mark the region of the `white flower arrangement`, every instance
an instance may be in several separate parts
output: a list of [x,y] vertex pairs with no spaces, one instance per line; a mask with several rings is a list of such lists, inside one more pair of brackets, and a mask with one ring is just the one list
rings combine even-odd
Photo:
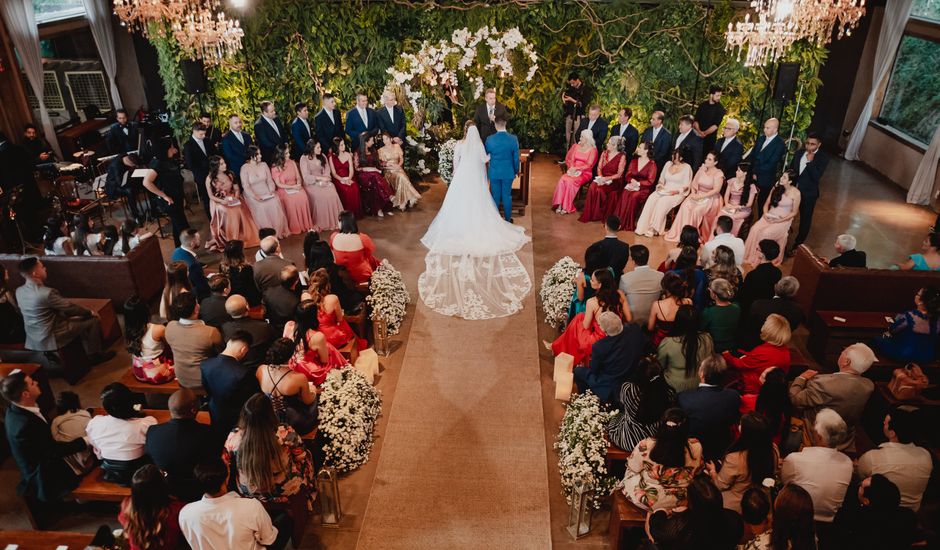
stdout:
[[348,367],[330,370],[321,388],[318,407],[318,429],[323,438],[324,465],[332,467],[341,473],[352,471],[367,462],[374,440],[374,429],[376,421],[381,413],[381,394],[360,372]]
[[575,290],[572,281],[582,267],[570,257],[566,256],[559,260],[543,275],[539,295],[546,318],[546,323],[556,329],[564,326],[567,322],[570,303]]
[[369,284],[370,292],[366,299],[371,307],[370,319],[375,320],[384,319],[387,324],[389,334],[397,334],[406,313],[406,306],[411,301],[401,273],[392,266],[386,258],[373,273]]
[[559,470],[563,491],[569,504],[577,481],[591,482],[594,487],[593,499],[590,504],[595,509],[599,509],[607,500],[616,483],[616,479],[608,474],[606,466],[606,454],[608,446],[605,437],[607,423],[614,413],[608,412],[603,409],[599,400],[592,392],[588,391],[583,394],[573,396],[562,420],[560,430],[554,446],[559,456]]
[[443,181],[449,185],[453,177],[453,163],[455,147],[457,143],[457,139],[450,139],[442,144],[438,152],[438,172]]

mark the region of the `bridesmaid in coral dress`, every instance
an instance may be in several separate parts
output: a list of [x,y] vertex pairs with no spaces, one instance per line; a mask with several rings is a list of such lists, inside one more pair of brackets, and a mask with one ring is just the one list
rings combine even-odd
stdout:
[[671,161],[667,162],[660,177],[660,182],[646,202],[637,222],[635,234],[650,237],[663,234],[669,212],[681,203],[689,191],[693,174],[688,159],[691,155],[687,148],[674,151]]
[[627,162],[625,153],[620,150],[623,139],[619,136],[611,136],[608,141],[607,147],[601,156],[599,164],[599,174],[589,186],[583,210],[579,220],[584,223],[604,220],[624,186],[623,177]]
[[[745,243],[745,251],[744,262],[753,266],[760,263],[759,241],[767,239],[774,240],[779,244],[781,251],[786,250],[786,246],[790,227],[799,210],[801,195],[799,190],[792,183],[794,175],[789,171],[783,173],[778,183],[772,190],[764,207],[764,215],[751,228]],[[779,264],[781,259],[779,258],[775,263]]]
[[366,215],[375,215],[381,218],[386,214],[392,217],[392,199],[394,192],[381,172],[381,165],[375,147],[375,134],[364,132],[360,136],[360,145],[358,153],[354,158],[354,172],[359,185],[363,209]]
[[396,193],[392,196],[392,205],[403,211],[407,208],[415,205],[421,197],[420,193],[415,189],[403,167],[404,158],[399,138],[393,136],[388,132],[382,132],[383,145],[378,152],[379,159],[384,169],[384,176]]
[[581,134],[579,142],[571,147],[567,153],[565,163],[568,168],[567,173],[561,177],[556,187],[552,201],[552,207],[558,214],[569,214],[575,212],[574,200],[580,188],[592,178],[592,170],[598,155],[592,132],[584,129]]
[[215,155],[210,158],[210,172],[206,182],[207,189],[210,201],[210,230],[212,239],[206,242],[205,248],[216,251],[223,251],[226,242],[233,240],[242,240],[245,247],[253,247],[259,244],[257,226],[254,222],[248,209],[242,201],[241,193],[238,185],[234,183],[234,175],[228,171],[224,159],[220,156]]
[[648,141],[642,141],[638,146],[636,151],[637,155],[630,163],[624,178],[625,187],[616,200],[610,203],[610,213],[616,215],[621,221],[621,230],[633,231],[636,227],[636,222],[656,184],[657,168],[655,161],[651,160],[652,143]]
[[297,234],[313,229],[315,225],[311,211],[307,195],[303,192],[300,174],[296,163],[288,157],[287,145],[281,145],[277,149],[271,170],[272,176],[277,187],[277,192],[283,206],[288,222],[290,234]]
[[732,218],[733,222],[732,234],[737,237],[744,222],[751,217],[753,204],[758,193],[756,185],[752,184],[745,191],[745,182],[749,165],[741,164],[736,169],[735,177],[727,180],[727,187],[724,199],[724,205],[719,214],[726,215]]
[[356,349],[363,350],[368,346],[367,340],[357,336],[345,318],[343,309],[337,296],[331,293],[329,274],[326,269],[321,268],[310,274],[307,291],[308,297],[318,305],[318,314],[319,329],[325,336],[328,343],[338,348],[344,347],[352,340],[356,340]]
[[289,363],[292,370],[304,374],[308,380],[318,386],[322,384],[330,370],[337,368],[342,368],[350,364],[345,357],[332,345],[327,340],[323,332],[319,330],[318,312],[316,303],[311,300],[304,300],[297,307],[295,319],[286,323],[282,336],[291,339],[295,344],[295,352]]
[[338,221],[339,215],[343,210],[342,202],[332,182],[328,160],[322,151],[320,143],[314,139],[308,140],[306,153],[300,158],[300,169],[305,190],[309,200],[314,222],[314,231],[321,231],[338,229],[339,225]]
[[256,224],[261,228],[271,228],[275,230],[277,238],[283,238],[289,235],[289,229],[286,217],[281,203],[276,194],[276,186],[272,177],[270,169],[267,164],[263,162],[259,148],[255,146],[249,146],[247,150],[248,160],[242,167],[240,173],[243,194]]
[[589,364],[592,345],[605,335],[598,325],[596,319],[598,314],[604,311],[612,311],[618,314],[625,323],[632,320],[624,293],[617,288],[612,269],[605,268],[595,271],[590,278],[590,285],[595,291],[595,295],[587,300],[585,311],[576,315],[568,324],[564,332],[551,344],[545,343],[556,357],[563,352],[573,356],[575,365]]
[[361,219],[364,215],[362,207],[359,187],[354,177],[354,166],[353,155],[346,150],[345,143],[342,138],[334,138],[331,148],[330,161],[330,170],[334,185],[345,210],[351,211],[357,219]]
[[679,231],[687,225],[697,228],[700,236],[707,236],[712,234],[715,222],[721,207],[721,190],[724,177],[723,173],[717,166],[717,153],[710,151],[705,157],[703,164],[699,169],[692,181],[690,195],[683,201],[671,227],[664,236],[665,240],[671,242],[679,242]]

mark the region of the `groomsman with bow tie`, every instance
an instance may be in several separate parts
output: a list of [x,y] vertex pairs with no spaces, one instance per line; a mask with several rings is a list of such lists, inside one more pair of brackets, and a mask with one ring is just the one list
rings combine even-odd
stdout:
[[111,125],[108,135],[108,144],[110,149],[113,154],[124,154],[138,149],[139,133],[137,123],[129,121],[128,115],[126,109],[118,109],[116,112],[116,122]]
[[323,94],[321,111],[315,116],[315,126],[316,138],[319,142],[324,153],[330,150],[332,146],[334,138],[338,138],[342,139],[344,135],[343,126],[343,122],[340,114],[335,108],[335,97],[329,93]]
[[223,136],[221,142],[222,154],[229,169],[234,173],[236,177],[239,177],[241,168],[247,160],[247,148],[253,144],[251,136],[246,132],[242,131],[243,123],[241,119],[238,115],[232,114],[229,118],[229,129]]
[[489,136],[496,133],[495,121],[497,118],[508,119],[508,114],[505,105],[497,102],[495,89],[490,88],[485,91],[483,104],[477,106],[474,116],[474,120],[484,145]]
[[[632,117],[632,110],[628,107],[623,107],[618,111],[617,124],[610,129],[610,136],[621,136],[623,146],[622,148],[628,159],[630,159],[638,146],[639,138],[639,133],[636,127],[629,123]],[[599,149],[602,146],[598,144]]]
[[308,142],[313,135],[308,119],[309,117],[309,110],[307,104],[303,102],[300,102],[295,105],[295,111],[296,117],[291,126],[292,141],[291,146],[291,158],[296,161],[305,153]]
[[345,132],[348,136],[351,142],[353,151],[358,150],[359,144],[359,135],[363,132],[373,132],[378,128],[377,121],[376,112],[368,106],[368,96],[361,91],[356,93],[356,106],[348,111],[346,115]]
[[389,133],[393,136],[397,137],[404,142],[406,137],[406,124],[404,111],[397,103],[395,93],[390,90],[386,90],[382,95],[383,107],[377,111],[377,124],[380,131]]
[[278,146],[288,143],[288,136],[282,123],[277,115],[274,103],[270,101],[263,101],[260,106],[261,108],[261,115],[254,125],[255,135],[262,154],[262,158],[267,164],[272,164]]

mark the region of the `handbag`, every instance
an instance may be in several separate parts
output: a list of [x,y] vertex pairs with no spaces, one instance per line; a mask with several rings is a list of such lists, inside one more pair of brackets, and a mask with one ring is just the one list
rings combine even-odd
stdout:
[[892,372],[892,377],[888,385],[888,389],[892,396],[901,401],[913,400],[919,398],[922,392],[927,386],[929,382],[927,377],[919,366],[910,362],[905,367],[896,369]]

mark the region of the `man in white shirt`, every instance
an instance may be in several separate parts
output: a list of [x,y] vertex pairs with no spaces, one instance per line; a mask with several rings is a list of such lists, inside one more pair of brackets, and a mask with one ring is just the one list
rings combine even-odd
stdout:
[[386,90],[382,95],[383,108],[378,110],[377,117],[377,121],[378,129],[383,132],[387,132],[396,137],[404,142],[406,135],[406,127],[404,111],[398,106],[396,97],[394,92],[390,90]]
[[334,96],[329,93],[324,93],[321,102],[322,107],[315,117],[315,133],[324,154],[331,149],[334,139],[337,138],[343,139],[344,135],[344,129],[340,113],[336,109],[336,101]]
[[370,107],[368,97],[365,92],[361,91],[356,93],[356,106],[348,111],[346,115],[345,131],[351,142],[353,151],[358,150],[359,144],[359,136],[364,132],[374,132],[378,129],[376,112]]
[[[188,504],[182,508],[179,514],[179,526],[186,540],[193,550],[226,550],[230,549],[249,550],[280,549],[285,547],[291,530],[275,527],[269,514],[258,500],[239,496],[236,492],[229,492],[227,488],[229,470],[220,459],[197,465],[194,471],[197,482],[201,485],[205,493],[201,500]],[[285,523],[291,524],[288,518]]]
[[728,216],[722,215],[717,218],[715,229],[715,236],[703,245],[700,258],[701,262],[705,269],[711,267],[713,260],[713,252],[719,246],[725,246],[731,249],[734,253],[735,261],[736,265],[740,268],[742,264],[745,252],[745,245],[743,240],[733,235],[732,231],[733,227],[733,220]]
[[274,103],[266,100],[260,104],[261,115],[256,122],[254,126],[256,140],[261,151],[263,160],[267,163],[271,164],[276,154],[277,148],[289,142],[289,136],[283,125],[278,117]]
[[814,506],[814,518],[816,522],[831,523],[842,505],[853,473],[852,459],[836,449],[845,441],[848,434],[846,423],[833,409],[821,409],[816,416],[813,433],[814,446],[806,447],[800,452],[792,453],[785,458],[781,472],[781,478],[784,483],[793,483],[799,485],[811,495]]
[[610,136],[620,136],[622,140],[622,149],[626,154],[629,159],[637,147],[639,139],[639,133],[636,127],[629,123],[632,117],[632,110],[628,107],[623,107],[618,111],[617,124],[611,128]]
[[917,512],[920,507],[923,495],[932,474],[932,460],[930,452],[913,444],[918,424],[916,416],[917,411],[893,407],[884,420],[883,432],[888,441],[862,455],[857,461],[857,472],[862,479],[877,474],[882,474],[898,487],[901,495],[901,505]]
[[688,115],[685,115],[679,118],[678,130],[679,132],[671,148],[672,151],[680,150],[687,147],[691,157],[687,159],[691,166],[693,173],[697,171],[703,160],[703,147],[702,138],[697,135],[693,130],[694,118]]
[[[291,149],[291,158],[296,161],[306,152],[307,144],[310,139],[314,136],[308,120],[309,116],[309,110],[306,102],[297,102],[294,107],[296,116],[291,126],[291,134],[292,138]],[[327,155],[327,150],[322,152]]]
[[649,250],[645,245],[631,245],[628,266],[633,265],[632,271],[626,272],[621,276],[619,288],[625,294],[633,320],[643,326],[647,322],[652,304],[659,299],[661,292],[661,282],[664,274],[648,266]]

